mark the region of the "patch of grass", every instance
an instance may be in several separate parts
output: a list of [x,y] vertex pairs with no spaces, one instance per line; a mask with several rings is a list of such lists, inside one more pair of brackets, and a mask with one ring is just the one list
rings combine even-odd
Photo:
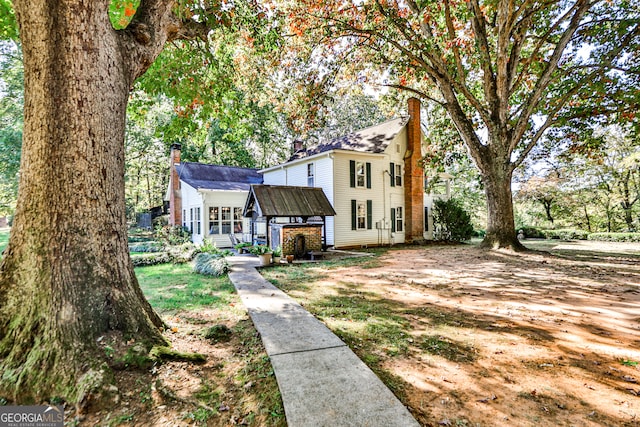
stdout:
[[204,408],[199,408],[191,412],[186,414],[184,418],[190,420],[200,425],[204,425],[208,419],[215,415],[215,412],[208,410]]
[[183,310],[195,310],[203,307],[214,308],[220,308],[229,304],[235,291],[233,285],[226,275],[216,278],[193,274],[189,264],[162,264],[151,266],[139,267],[135,269],[137,277],[144,294],[152,306],[160,312]]
[[[252,390],[252,395],[259,397],[259,414],[266,416],[269,421],[267,425],[286,426],[286,421],[284,417],[284,408],[269,357],[265,353],[259,336],[248,319],[238,323],[233,329],[235,335],[239,336],[242,346],[240,351],[245,364],[243,368],[233,379],[247,390]],[[255,417],[255,414],[249,414],[245,417],[246,421]]]
[[209,406],[215,406],[219,401],[220,397],[220,393],[217,388],[207,381],[203,379],[199,389],[194,393],[194,397],[205,404]]
[[456,342],[444,337],[436,335],[422,337],[418,344],[420,348],[430,354],[440,356],[448,360],[455,362],[474,362],[477,358],[477,354],[475,349],[471,346]]

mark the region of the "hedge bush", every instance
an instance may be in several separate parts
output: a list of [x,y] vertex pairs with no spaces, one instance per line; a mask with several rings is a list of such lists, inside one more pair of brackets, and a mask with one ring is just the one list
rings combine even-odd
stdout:
[[197,273],[205,275],[216,276],[221,276],[227,273],[230,268],[229,263],[222,257],[215,254],[201,253],[195,256],[193,270]]
[[572,240],[586,240],[589,234],[587,231],[580,230],[574,229],[555,229],[551,230],[543,230],[545,238],[549,239]]
[[162,252],[164,249],[164,244],[156,241],[148,241],[144,242],[129,243],[129,251],[134,253],[157,252]]
[[470,215],[465,211],[460,202],[455,199],[443,200],[439,199],[434,202],[433,213],[433,219],[435,227],[434,237],[438,240],[451,241],[455,241],[459,242],[468,240],[472,237],[473,229]]
[[165,251],[160,253],[154,253],[136,254],[131,257],[134,267],[155,265],[160,264],[173,262],[174,260],[173,256]]
[[587,236],[588,240],[597,241],[620,242],[640,242],[640,233],[592,233]]

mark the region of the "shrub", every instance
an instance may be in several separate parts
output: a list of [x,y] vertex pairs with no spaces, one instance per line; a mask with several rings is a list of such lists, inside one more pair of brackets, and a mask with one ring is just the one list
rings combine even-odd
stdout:
[[438,240],[453,241],[462,241],[470,239],[473,232],[473,228],[470,215],[463,209],[460,202],[455,199],[439,200],[434,201],[433,216],[436,231],[433,236]]
[[272,252],[270,248],[268,246],[264,245],[256,245],[249,247],[248,250],[251,254],[256,255],[260,255]]
[[598,241],[621,242],[640,242],[640,233],[592,233],[587,236],[588,240]]
[[229,271],[230,267],[228,263],[224,258],[217,255],[205,253],[199,253],[194,260],[194,272],[205,275],[216,276],[221,276],[225,274]]
[[143,242],[129,243],[129,251],[138,253],[143,252],[141,253],[148,252],[162,252],[164,249],[164,244],[156,241],[145,241],[147,242],[141,241]]
[[197,249],[199,253],[206,253],[218,255],[223,256],[230,256],[234,253],[227,249],[221,249],[217,248],[216,244],[210,241],[205,239],[203,243]]
[[557,229],[553,230],[543,230],[545,238],[549,239],[572,240],[586,240],[589,233],[585,231],[573,229]]
[[174,263],[183,263],[191,261],[199,253],[199,249],[191,242],[187,242],[180,245],[172,246],[168,248],[168,252],[172,257]]
[[155,233],[157,239],[165,241],[172,245],[180,245],[191,241],[191,234],[189,230],[185,227],[177,225],[173,226],[165,226],[156,228]]
[[174,260],[173,256],[166,252],[161,253],[147,253],[143,254],[135,255],[131,257],[134,267],[155,265],[160,264],[173,262]]

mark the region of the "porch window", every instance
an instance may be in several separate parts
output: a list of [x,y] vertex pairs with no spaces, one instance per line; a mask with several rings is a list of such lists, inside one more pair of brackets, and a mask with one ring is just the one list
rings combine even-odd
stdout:
[[197,208],[195,208],[195,212],[196,216],[195,220],[196,226],[196,234],[200,235],[201,233],[202,235],[201,222],[201,208],[199,207]]
[[314,187],[315,183],[315,168],[314,163],[311,163],[307,164],[307,186],[310,187]]
[[221,210],[221,228],[222,234],[231,234],[232,226],[231,208],[229,207],[222,207]]
[[234,233],[242,233],[243,231],[243,219],[242,212],[243,214],[243,209],[238,207],[234,207]]
[[209,210],[209,234],[220,234],[220,224],[219,226],[220,215],[219,208],[217,207],[210,207]]

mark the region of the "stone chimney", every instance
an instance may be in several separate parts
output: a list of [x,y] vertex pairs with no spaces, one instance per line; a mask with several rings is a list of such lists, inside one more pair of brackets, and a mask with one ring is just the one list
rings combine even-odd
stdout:
[[181,189],[179,176],[176,167],[180,162],[181,145],[178,142],[171,145],[170,160],[170,179],[169,210],[169,225],[182,225],[182,210]]
[[405,162],[404,169],[405,222],[405,242],[410,243],[423,240],[424,224],[424,170],[421,162],[422,156],[422,137],[420,117],[420,100],[412,97],[408,101],[408,108],[409,120],[407,126],[407,150],[404,158]]

